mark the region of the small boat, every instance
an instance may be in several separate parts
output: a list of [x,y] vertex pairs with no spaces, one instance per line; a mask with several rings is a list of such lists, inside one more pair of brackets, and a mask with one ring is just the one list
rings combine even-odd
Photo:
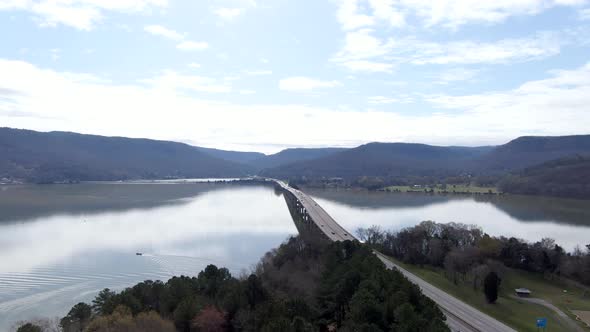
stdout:
[[142,256],[143,254],[140,252],[136,252],[137,257],[138,256]]

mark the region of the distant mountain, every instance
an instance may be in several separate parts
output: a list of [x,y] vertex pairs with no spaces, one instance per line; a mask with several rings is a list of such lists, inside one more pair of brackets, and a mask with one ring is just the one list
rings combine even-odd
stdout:
[[301,176],[312,177],[335,177],[352,178],[362,176],[380,176],[389,177],[415,175],[421,176],[453,175],[469,168],[465,163],[490,151],[491,147],[443,147],[409,143],[371,143],[311,160],[292,163],[263,171],[264,175],[279,177]]
[[286,149],[274,154],[262,157],[250,161],[247,163],[260,170],[277,167],[291,163],[304,161],[324,157],[339,152],[345,151],[345,148],[292,148],[290,149]]
[[212,148],[196,147],[196,149],[217,158],[222,159],[233,162],[242,163],[247,164],[259,159],[266,157],[266,155],[262,153],[256,152],[250,152],[230,151],[215,149]]
[[372,176],[388,178],[396,178],[412,176],[423,177],[443,177],[463,174],[480,175],[498,175],[574,154],[590,154],[590,135],[579,135],[577,136],[542,137],[521,137],[501,146],[491,147],[447,147],[410,143],[371,143],[315,159],[287,164],[263,171],[263,175],[278,177],[341,177],[351,179],[364,176]]
[[581,198],[590,199],[590,154],[587,155],[577,155],[550,161],[531,167],[525,169],[508,176],[500,182],[500,188],[505,192],[517,194],[525,194]]
[[561,158],[577,154],[583,154],[590,153],[590,135],[577,135],[573,136],[540,137],[530,136],[520,137],[511,141],[506,144],[499,146],[475,161],[475,168],[481,171],[491,171],[502,172],[516,170],[535,165],[552,160]]
[[410,143],[371,143],[352,148],[287,149],[275,154],[267,156],[261,153],[228,151],[192,146],[176,142],[76,134],[67,132],[52,132],[46,133],[6,128],[0,128],[0,178],[17,179],[33,182],[43,182],[203,177],[234,177],[254,174],[282,178],[295,178],[300,177],[315,178],[340,177],[350,180],[366,177],[380,178],[392,183],[402,179],[404,183],[435,181],[442,178],[490,175],[494,182],[506,174],[554,160],[574,155],[590,155],[590,135],[550,137],[521,137],[501,146],[491,147],[449,147]]
[[0,178],[20,179],[32,182],[43,182],[99,180],[150,179],[174,177],[233,177],[246,175],[252,172],[251,167],[214,157],[190,145],[166,141],[85,135],[67,132],[41,132],[4,128],[0,128]]

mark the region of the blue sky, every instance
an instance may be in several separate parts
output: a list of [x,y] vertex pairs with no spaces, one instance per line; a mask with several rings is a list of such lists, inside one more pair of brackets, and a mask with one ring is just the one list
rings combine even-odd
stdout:
[[86,133],[174,140],[207,147],[272,152],[288,147],[353,146],[373,141],[420,142],[441,145],[470,145],[499,144],[521,135],[588,134],[590,115],[590,2],[585,0],[512,0],[484,1],[462,0],[328,0],[324,1],[248,0],[183,1],[165,0],[0,0],[0,125],[46,131],[63,130]]

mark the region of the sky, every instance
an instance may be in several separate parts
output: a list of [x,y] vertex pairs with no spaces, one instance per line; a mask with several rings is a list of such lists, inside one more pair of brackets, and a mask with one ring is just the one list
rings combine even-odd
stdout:
[[439,145],[498,145],[522,135],[590,134],[590,0],[237,0],[0,0],[0,126],[45,131],[70,131],[92,134],[173,140],[206,147],[272,153],[288,147],[355,146],[369,142],[416,142]]

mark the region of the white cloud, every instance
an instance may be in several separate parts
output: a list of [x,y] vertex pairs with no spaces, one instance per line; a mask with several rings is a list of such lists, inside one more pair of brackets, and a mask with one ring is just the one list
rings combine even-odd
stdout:
[[191,68],[196,69],[201,68],[201,65],[197,63],[192,62],[194,63],[190,63],[187,65]]
[[557,135],[567,133],[582,133],[587,132],[587,124],[590,119],[590,63],[574,70],[551,71],[552,78],[528,82],[513,90],[480,94],[460,96],[438,95],[429,97],[429,101],[439,108],[463,111],[467,112],[469,120],[476,124],[489,123],[488,130],[496,130],[500,128],[513,131],[521,130],[525,132]]
[[459,68],[453,68],[448,70],[443,71],[435,76],[436,83],[441,84],[448,84],[453,82],[466,81],[472,80],[480,71],[475,69]]
[[209,46],[207,42],[199,42],[191,41],[187,40],[182,42],[177,45],[177,49],[185,51],[189,51],[202,50],[207,49]]
[[581,20],[590,20],[590,8],[584,8],[579,11],[579,16]]
[[247,75],[254,76],[259,76],[272,75],[272,70],[247,70],[243,72]]
[[395,6],[396,0],[368,0],[370,6],[376,19],[383,21],[394,27],[400,27],[405,25],[405,17],[403,13],[400,9]]
[[376,22],[372,16],[359,13],[361,0],[338,0],[339,4],[337,12],[337,18],[340,23],[345,30],[351,30],[366,26],[371,26]]
[[152,78],[141,80],[141,82],[146,83],[156,89],[162,91],[188,91],[214,93],[227,93],[231,91],[231,86],[226,83],[230,80],[223,80],[219,81],[208,77],[189,75],[183,75],[171,70],[166,70],[160,75]]
[[281,79],[279,82],[279,89],[286,91],[309,91],[320,88],[331,88],[336,87],[341,85],[341,83],[335,80],[331,81],[326,81],[305,77],[288,77],[290,78]]
[[180,33],[176,31],[167,28],[160,25],[151,25],[144,27],[144,30],[149,33],[158,36],[177,41],[183,40],[184,36]]
[[399,102],[399,100],[395,98],[388,97],[382,96],[370,96],[372,97],[368,97],[368,103],[371,104],[388,104],[395,103]]
[[427,0],[402,0],[404,6],[415,13],[418,17],[422,18],[427,26],[441,25],[454,28],[464,24],[481,22],[486,23],[494,23],[501,22],[512,16],[535,15],[553,7],[560,6],[577,6],[586,2],[585,0],[511,0],[488,1],[468,0],[455,0],[439,1],[435,2]]
[[342,50],[337,53],[331,60],[353,71],[380,72],[389,72],[394,68],[393,64],[381,60],[377,60],[393,51],[394,44],[392,40],[383,41],[372,35],[373,30],[367,29],[362,29],[355,31],[346,33],[344,44]]
[[35,18],[41,26],[48,26],[53,27],[61,24],[82,30],[89,30],[93,28],[96,23],[102,20],[105,14],[109,12],[130,13],[144,13],[157,8],[162,8],[167,6],[168,0],[40,0],[36,1],[30,0],[3,0],[0,4],[0,10],[23,10],[32,13]]
[[428,0],[337,0],[337,7],[336,17],[344,30],[352,30],[360,28],[373,26],[379,23],[384,23],[392,27],[400,27],[405,25],[408,17],[417,17],[423,27],[432,27],[440,25],[450,28],[455,28],[470,23],[496,23],[501,22],[512,16],[535,15],[553,7],[562,6],[579,6],[585,4],[588,0],[502,0],[492,1],[470,0],[440,0],[436,1]]
[[458,41],[444,44],[414,40],[403,41],[402,49],[413,53],[405,54],[411,59],[410,62],[418,65],[427,64],[462,64],[497,63],[520,62],[534,60],[556,55],[560,53],[561,46],[567,42],[564,36],[553,33],[541,33],[529,38],[523,38],[505,39],[493,42]]
[[[430,96],[428,100],[439,109],[437,113],[403,114],[395,111],[361,110],[349,108],[345,111],[330,108],[291,104],[263,104],[239,105],[227,102],[225,94],[221,100],[203,99],[185,91],[198,91],[233,92],[224,81],[196,76],[191,76],[169,71],[138,84],[115,84],[91,75],[80,73],[66,73],[37,67],[25,62],[0,59],[0,91],[7,91],[0,100],[0,123],[5,126],[38,130],[65,130],[97,134],[177,140],[190,140],[206,146],[230,149],[272,152],[287,146],[352,146],[371,141],[416,141],[434,144],[497,144],[524,134],[555,135],[587,133],[590,120],[590,64],[575,70],[554,71],[544,80],[531,81],[513,90],[487,94],[460,96]],[[298,130],[285,130],[285,118],[290,127]]]
[[394,44],[391,40],[383,41],[372,35],[373,30],[367,29],[363,29],[356,31],[347,33],[345,37],[344,46],[340,52],[339,57],[347,59],[354,59],[352,60],[364,59],[373,57],[382,56],[390,52],[393,48]]
[[246,8],[234,8],[220,7],[222,8],[217,8],[213,10],[214,14],[223,19],[226,20],[230,21],[236,18],[244,13],[245,9]]
[[540,32],[533,36],[521,38],[509,38],[491,42],[482,42],[467,40],[444,43],[426,41],[410,37],[394,40],[390,38],[382,40],[372,35],[373,31],[369,29],[363,29],[347,33],[343,48],[330,60],[351,70],[371,72],[390,72],[396,65],[407,63],[417,65],[436,64],[441,65],[492,64],[503,64],[536,60],[558,55],[564,45],[588,43],[587,30],[581,29],[559,32]]
[[[179,42],[176,46],[177,49],[184,51],[190,51],[203,50],[209,48],[209,43],[201,41],[199,42],[188,40],[186,40],[184,35],[174,30],[164,27],[160,25],[150,25],[143,28],[145,31],[153,35],[160,36],[172,40]],[[195,65],[201,66],[197,64],[191,64]],[[190,67],[197,68],[192,66]]]
[[390,63],[362,60],[346,60],[339,63],[350,70],[354,71],[374,73],[377,72],[392,72],[394,65]]

